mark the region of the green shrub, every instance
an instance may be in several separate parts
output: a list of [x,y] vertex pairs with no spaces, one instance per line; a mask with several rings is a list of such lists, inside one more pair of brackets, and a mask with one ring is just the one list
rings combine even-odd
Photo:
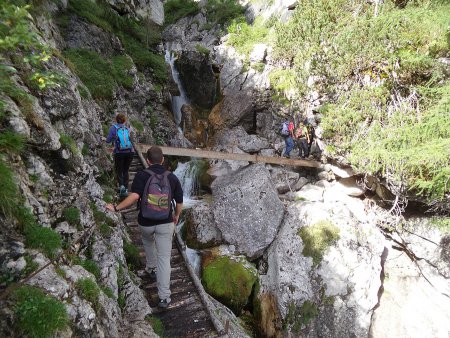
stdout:
[[245,12],[245,8],[236,0],[208,0],[206,6],[206,14],[208,21],[217,24],[225,25],[235,19],[242,16]]
[[103,287],[105,286],[101,287],[101,289],[105,295],[111,299],[115,299],[114,294],[114,293],[111,288],[107,287]]
[[199,6],[195,1],[191,0],[167,0],[164,4],[165,25],[169,25],[174,23],[183,17],[192,16],[196,15],[200,10]]
[[144,130],[144,126],[141,121],[135,120],[130,120],[131,125],[139,132],[143,132]]
[[68,325],[69,321],[66,309],[63,303],[50,296],[46,296],[40,289],[28,286],[24,286],[14,292],[15,306],[14,304],[15,325],[22,334],[26,336],[39,338],[50,337],[54,336],[57,331],[63,329]]
[[32,248],[40,249],[50,258],[55,258],[58,250],[60,249],[62,245],[61,236],[51,228],[47,228],[37,225],[27,225],[24,230],[26,241],[26,245]]
[[79,48],[78,49],[72,48],[64,51],[63,54],[74,65],[76,74],[82,81],[94,98],[107,99],[112,97],[116,82],[109,63],[97,53],[93,51]]
[[63,214],[64,219],[71,225],[74,226],[78,225],[80,222],[80,210],[76,207],[68,207],[64,209]]
[[124,251],[126,260],[128,265],[132,270],[136,270],[142,267],[142,262],[140,256],[139,249],[137,246],[130,242],[126,241],[124,241],[123,246]]
[[199,44],[195,44],[197,45],[195,47],[198,52],[203,54],[207,56],[210,54],[210,50],[207,48]]
[[133,65],[132,61],[126,56],[119,55],[112,58],[112,69],[114,77],[119,84],[128,89],[132,89],[133,85],[133,80],[132,76],[128,74]]
[[313,258],[313,265],[316,266],[320,263],[322,259],[324,254],[330,245],[331,245],[339,239],[339,229],[333,224],[329,221],[324,220],[309,226],[305,226],[299,229],[298,234],[302,239],[304,247],[302,253],[304,256],[308,256]]
[[230,35],[229,40],[226,42],[234,47],[235,47],[238,52],[248,57],[253,49],[255,44],[267,42],[269,35],[269,29],[263,24],[262,18],[258,18],[254,21],[252,25],[247,24],[247,23],[243,17],[232,22],[228,28]]
[[90,302],[93,306],[95,310],[98,310],[99,304],[100,289],[95,281],[89,278],[84,278],[77,280],[75,284],[77,291],[80,295],[81,297]]
[[0,152],[8,152],[18,154],[23,150],[26,141],[24,136],[9,130],[7,130],[0,133]]
[[77,257],[74,261],[74,265],[75,264],[82,266],[84,269],[93,274],[97,281],[99,280],[101,276],[101,272],[99,267],[97,263],[94,261],[90,259],[83,260],[78,258]]
[[71,151],[72,154],[77,154],[78,152],[78,148],[74,139],[68,135],[64,134],[60,134],[60,141],[62,145],[62,146]]

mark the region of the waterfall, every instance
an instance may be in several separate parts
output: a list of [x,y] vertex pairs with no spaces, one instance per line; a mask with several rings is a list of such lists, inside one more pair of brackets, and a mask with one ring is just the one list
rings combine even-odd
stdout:
[[177,59],[176,54],[166,49],[165,56],[165,60],[170,66],[171,72],[174,80],[178,87],[180,92],[180,96],[172,96],[172,110],[175,121],[178,126],[180,125],[182,116],[181,109],[182,106],[189,103],[183,86],[180,79],[179,74],[174,64],[175,60]]
[[[184,163],[179,162],[176,169],[174,173],[178,178],[182,186],[183,192],[183,208],[186,209],[193,207],[193,206],[200,201],[190,198],[199,194],[200,186],[198,178],[200,169],[199,165],[200,161],[196,160],[192,160]],[[196,250],[186,247],[186,253],[188,260],[190,264],[193,268],[198,276],[200,272],[200,266],[201,260],[199,252]],[[177,225],[177,231],[180,231],[184,225],[184,219]]]

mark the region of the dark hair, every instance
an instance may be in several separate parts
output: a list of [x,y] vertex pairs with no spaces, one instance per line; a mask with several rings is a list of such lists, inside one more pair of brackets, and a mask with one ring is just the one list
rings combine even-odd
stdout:
[[124,114],[120,113],[118,115],[117,113],[116,119],[117,123],[122,124],[126,121],[126,116]]
[[153,146],[147,150],[147,160],[151,162],[153,164],[161,164],[161,163],[163,159],[164,158],[163,153],[161,148],[157,146]]

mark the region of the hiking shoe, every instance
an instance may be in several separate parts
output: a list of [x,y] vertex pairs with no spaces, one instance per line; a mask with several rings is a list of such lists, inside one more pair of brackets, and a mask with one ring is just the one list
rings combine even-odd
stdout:
[[169,305],[171,301],[170,297],[165,299],[160,299],[158,305],[159,308],[167,308]]
[[156,278],[156,272],[155,268],[150,268],[146,267],[145,270],[145,272],[149,275],[150,279],[151,279],[155,280]]

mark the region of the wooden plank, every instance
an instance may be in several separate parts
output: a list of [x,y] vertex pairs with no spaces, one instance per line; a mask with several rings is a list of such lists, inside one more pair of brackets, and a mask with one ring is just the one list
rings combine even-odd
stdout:
[[[284,165],[298,166],[318,168],[321,167],[321,163],[313,160],[290,159],[282,157],[275,157],[261,156],[254,154],[249,154],[245,153],[241,154],[235,153],[230,153],[214,151],[200,149],[182,148],[159,146],[162,150],[164,155],[187,156],[185,157],[203,158],[225,160],[247,161],[257,163],[266,163]],[[153,145],[141,144],[136,145],[143,154]]]

